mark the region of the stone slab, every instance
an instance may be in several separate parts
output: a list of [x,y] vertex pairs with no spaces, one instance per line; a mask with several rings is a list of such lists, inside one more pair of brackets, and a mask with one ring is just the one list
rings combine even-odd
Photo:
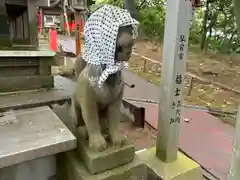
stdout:
[[53,76],[49,75],[34,75],[30,76],[22,76],[4,77],[0,77],[0,84],[1,84],[0,88],[0,92],[9,92],[14,91],[29,90],[45,88],[49,88],[49,89],[54,87],[54,80]]
[[9,50],[3,50],[1,51],[0,49],[0,57],[53,57],[57,54],[56,53],[48,50],[49,51],[44,50],[32,51],[26,51],[22,50],[21,52],[21,50],[17,51]]
[[67,101],[70,101],[71,96],[74,91],[75,83],[70,80],[66,78],[64,78],[60,76],[55,76],[54,79],[54,88],[49,90],[43,89],[33,90],[14,92],[0,93],[0,112],[1,112],[13,109],[31,108],[36,107],[48,105],[50,105],[54,103],[63,103]]
[[11,48],[11,50],[15,50],[18,51],[20,50],[25,51],[23,50],[27,51],[25,50],[29,51],[28,50],[32,51],[36,51],[38,47],[34,45],[24,44],[13,44]]
[[50,155],[52,156],[48,156],[41,158],[40,158],[11,166],[9,167],[1,168],[0,171],[0,179],[3,180],[51,180],[56,176],[56,159],[55,155]]
[[88,140],[82,138],[78,135],[77,139],[78,143],[78,152],[85,163],[88,169],[91,173],[98,173],[103,172],[107,170],[113,169],[119,166],[126,164],[130,162],[134,159],[135,153],[135,149],[133,144],[129,141],[126,142],[126,144],[119,148],[109,145],[108,149],[102,152],[97,152],[90,149],[88,144]]
[[160,159],[156,157],[156,147],[140,152],[138,154],[140,160],[147,165],[148,168],[147,173],[147,179],[152,180],[163,180],[203,180],[203,177],[201,173],[201,166],[180,152],[178,152],[178,157],[177,161],[170,163],[166,163],[160,160]]
[[[3,57],[5,58],[0,58],[0,66],[1,68],[6,67],[24,66],[38,66],[39,64],[39,58],[33,57]],[[46,58],[41,58],[44,59]]]
[[75,151],[72,151],[64,153],[58,155],[57,160],[57,170],[58,176],[57,176],[59,180],[145,180],[146,170],[146,166],[142,163],[139,160],[137,156],[136,155],[134,159],[132,162],[114,169],[106,171],[102,173],[97,174],[93,174],[88,171],[84,165],[84,164],[79,158],[76,152]]
[[0,168],[6,167],[21,163],[35,159],[71,150],[77,148],[76,139],[73,135],[57,116],[53,112],[48,106],[44,106],[36,108],[21,110],[13,111],[9,111],[1,114],[0,121]]

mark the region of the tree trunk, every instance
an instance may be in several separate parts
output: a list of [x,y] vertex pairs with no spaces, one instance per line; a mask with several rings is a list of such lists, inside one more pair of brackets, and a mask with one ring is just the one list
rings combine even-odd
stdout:
[[237,32],[238,31],[234,31],[231,35],[230,39],[228,41],[228,46],[226,47],[229,47],[232,43],[233,39]]
[[136,1],[134,0],[124,0],[124,8],[128,10],[133,18],[137,20],[139,20],[139,15],[137,10]]
[[208,44],[210,38],[212,37],[212,30],[217,21],[218,15],[216,12],[211,19],[213,20],[211,22],[207,28],[207,32],[209,32],[209,34],[205,41],[204,47],[204,51],[207,51],[208,50],[208,46],[209,42]]
[[206,10],[205,10],[203,23],[202,30],[202,37],[200,47],[202,52],[205,48],[206,41],[207,35],[207,30],[208,32],[207,24],[209,13],[209,0],[207,0],[206,3]]
[[240,1],[238,0],[233,0],[234,5],[235,9],[236,20],[238,28],[239,33],[240,31]]

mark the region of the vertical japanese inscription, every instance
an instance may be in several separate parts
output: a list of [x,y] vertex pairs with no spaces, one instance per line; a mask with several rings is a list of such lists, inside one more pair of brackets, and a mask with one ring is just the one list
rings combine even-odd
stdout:
[[182,84],[182,74],[178,73],[176,76],[175,82],[177,83],[175,84]]
[[[182,72],[177,72],[175,78],[175,83],[174,87],[175,87],[173,94],[174,92],[174,99],[172,103],[172,109],[174,112],[172,113],[172,117],[170,119],[170,124],[175,123],[180,123],[181,111],[181,92],[181,85],[182,85],[184,80],[184,76]],[[180,35],[179,40],[179,58],[178,60],[182,61],[185,55],[184,52],[186,39],[185,35]],[[182,63],[184,63],[183,61]]]
[[180,35],[180,44],[179,51],[180,49],[179,54],[179,60],[182,60],[184,57],[184,49],[186,40],[185,35]]

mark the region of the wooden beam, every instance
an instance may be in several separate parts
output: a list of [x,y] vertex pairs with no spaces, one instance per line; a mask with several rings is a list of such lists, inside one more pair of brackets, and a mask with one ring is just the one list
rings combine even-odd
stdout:
[[30,40],[30,44],[33,45],[37,46],[38,44],[38,39],[37,41],[38,36],[37,27],[37,16],[36,9],[37,7],[35,3],[37,2],[28,0],[28,14],[29,28]]

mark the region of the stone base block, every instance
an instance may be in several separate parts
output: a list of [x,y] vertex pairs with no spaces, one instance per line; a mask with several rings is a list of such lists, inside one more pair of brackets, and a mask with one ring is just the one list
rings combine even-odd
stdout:
[[[77,154],[74,150],[70,152],[64,153],[58,155],[57,160],[57,174],[58,180],[145,180],[146,170],[146,166],[139,161],[139,160],[136,156],[132,162],[114,169],[101,173],[95,174],[90,173],[84,165],[84,162],[79,159]],[[105,164],[107,163],[106,161]]]
[[140,159],[144,163],[146,164],[148,168],[147,173],[147,180],[202,180],[203,178],[201,171],[200,165],[198,164],[194,161],[190,159],[183,154],[179,152],[178,153],[178,160],[174,162],[170,163],[166,163],[157,158],[155,154],[156,150],[155,148],[152,148],[145,151],[139,152],[138,155]]
[[54,180],[54,176],[56,175],[56,162],[55,155],[51,155],[53,156],[47,156],[42,158],[36,159],[22,163],[0,169],[0,180],[48,180]]
[[88,140],[86,140],[82,138],[78,138],[78,152],[85,163],[88,169],[91,173],[98,173],[118,167],[118,166],[126,164],[130,162],[134,159],[135,154],[135,150],[134,146],[131,142],[127,142],[124,146],[118,148],[111,146],[109,146],[107,150],[102,152],[96,152],[90,149],[88,145]]

